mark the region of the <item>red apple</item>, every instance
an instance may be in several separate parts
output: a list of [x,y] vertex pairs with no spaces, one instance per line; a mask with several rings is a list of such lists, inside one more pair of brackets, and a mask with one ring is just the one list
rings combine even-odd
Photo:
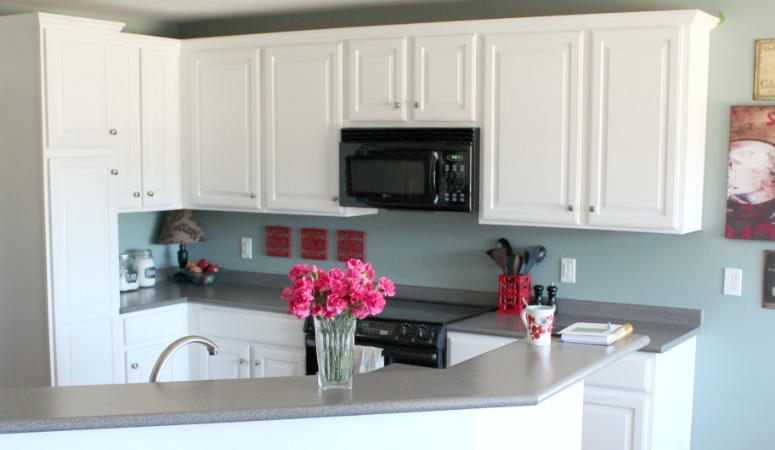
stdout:
[[218,272],[219,270],[219,266],[211,263],[205,267],[204,272]]
[[198,266],[201,267],[199,268],[203,270],[211,263],[206,259],[203,258],[198,261]]

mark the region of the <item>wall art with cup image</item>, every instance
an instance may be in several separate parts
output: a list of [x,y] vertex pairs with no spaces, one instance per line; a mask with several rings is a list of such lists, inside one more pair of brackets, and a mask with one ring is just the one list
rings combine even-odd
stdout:
[[730,239],[775,240],[775,106],[731,106],[730,118],[727,200],[725,237]]

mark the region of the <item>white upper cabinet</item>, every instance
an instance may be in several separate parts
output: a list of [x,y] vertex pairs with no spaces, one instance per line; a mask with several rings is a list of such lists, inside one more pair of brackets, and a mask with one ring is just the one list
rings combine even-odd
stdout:
[[327,43],[273,46],[264,49],[264,137],[266,208],[268,212],[295,213],[342,216],[369,213],[374,213],[373,209],[340,207],[338,202],[339,184],[339,163],[338,154],[342,104],[341,43]]
[[98,30],[84,30],[65,28],[59,29],[49,28],[44,30],[47,143],[48,149],[106,149],[111,151],[115,144],[115,136],[124,130],[119,130],[114,122],[111,93],[111,46],[115,33]]
[[[682,32],[680,27],[655,27],[635,29],[594,30],[591,37],[592,46],[589,165],[589,195],[587,207],[589,211],[588,222],[593,227],[644,228],[669,231],[680,227],[682,217],[688,222],[684,228],[688,231],[698,230],[700,217],[694,217],[702,203],[701,198],[682,198],[682,154],[705,149],[681,148],[679,138],[681,132],[678,116],[682,98],[680,37]],[[701,165],[696,168],[686,167],[688,173],[705,168]],[[689,176],[688,182],[696,181]]]
[[[353,122],[368,121],[457,121],[470,122],[476,120],[476,38],[474,34],[362,39],[348,41],[348,120]],[[407,45],[411,45],[411,57],[407,50]]]
[[259,49],[222,49],[194,51],[190,59],[190,110],[190,193],[193,206],[205,208],[256,211],[261,210],[260,169],[258,104],[259,98]]
[[483,154],[481,222],[486,223],[560,224],[574,225],[579,223],[579,213],[572,207],[578,203],[581,142],[580,128],[582,83],[581,58],[582,32],[521,33],[485,36],[484,131],[482,141]]
[[[485,64],[482,203],[480,223],[584,228],[683,234],[701,229],[708,66],[709,34],[718,19],[697,11],[667,12],[580,16],[573,26],[578,31],[567,31],[549,19],[534,20],[531,33],[485,36]],[[558,30],[535,33],[542,28]]]
[[172,40],[122,35],[117,40],[113,54],[115,121],[123,132],[116,136],[116,155],[119,170],[117,193],[120,211],[156,210],[180,208],[181,200],[179,110],[180,106],[179,69],[179,43]]

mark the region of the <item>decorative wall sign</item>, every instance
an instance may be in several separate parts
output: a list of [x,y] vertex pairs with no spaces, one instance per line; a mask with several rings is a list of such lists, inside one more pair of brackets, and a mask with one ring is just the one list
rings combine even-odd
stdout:
[[754,94],[753,98],[756,100],[771,100],[775,99],[775,40],[757,40],[755,43],[755,75]]
[[728,179],[725,237],[734,239],[775,240],[775,106],[732,106],[730,116]]
[[347,230],[339,230],[337,233],[337,259],[340,261],[347,261],[352,258],[364,260],[365,235],[363,231]]
[[270,226],[266,226],[266,256],[286,257],[290,257],[290,227]]
[[306,228],[302,228],[301,231],[302,258],[307,259],[312,259],[325,260],[327,257],[327,230],[323,229]]
[[763,288],[762,303],[762,307],[767,308],[775,308],[775,251],[765,249],[764,254]]

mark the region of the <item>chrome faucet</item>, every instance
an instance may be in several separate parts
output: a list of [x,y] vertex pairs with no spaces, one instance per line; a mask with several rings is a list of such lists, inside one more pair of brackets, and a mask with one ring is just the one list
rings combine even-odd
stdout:
[[216,355],[218,351],[217,345],[211,340],[201,336],[189,335],[176,340],[167,347],[161,354],[156,362],[151,374],[149,381],[154,383],[160,381],[161,373],[167,362],[178,349],[190,343],[200,343],[206,347],[209,355]]

